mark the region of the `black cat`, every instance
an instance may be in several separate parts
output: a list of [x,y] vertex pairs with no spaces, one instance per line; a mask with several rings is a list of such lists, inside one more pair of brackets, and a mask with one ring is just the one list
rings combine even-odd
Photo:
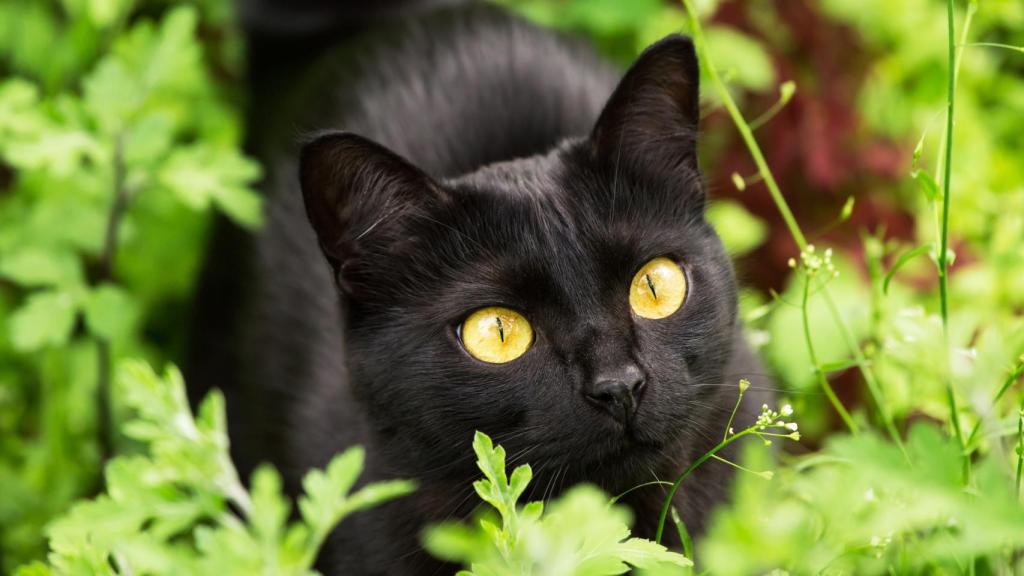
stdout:
[[[763,388],[762,372],[742,336],[732,267],[715,232],[703,218],[706,199],[697,162],[698,66],[691,41],[672,35],[647,49],[621,80],[586,47],[484,5],[449,9],[378,27],[300,67],[278,66],[275,73],[255,70],[250,147],[265,165],[266,227],[251,237],[221,222],[214,238],[199,297],[190,377],[195,395],[216,385],[227,393],[234,458],[245,473],[262,460],[279,466],[294,491],[303,472],[353,443],[367,447],[366,480],[413,477],[420,485],[414,495],[344,521],[322,554],[320,568],[331,575],[450,573],[418,549],[418,534],[425,524],[468,513],[476,503],[470,482],[478,477],[469,443],[478,429],[506,447],[512,464],[529,462],[535,470],[533,499],[553,495],[576,482],[593,482],[613,494],[655,479],[670,480],[720,439],[743,376]],[[700,534],[711,506],[723,498],[731,470],[711,461],[684,483],[676,502],[690,530]],[[635,533],[651,538],[665,488],[651,485],[624,498],[636,513]],[[736,421],[750,423],[765,397],[751,390]]]

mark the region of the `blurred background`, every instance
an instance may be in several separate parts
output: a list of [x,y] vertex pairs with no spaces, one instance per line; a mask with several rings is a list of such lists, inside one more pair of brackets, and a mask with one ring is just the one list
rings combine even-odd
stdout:
[[[261,168],[244,154],[245,44],[227,0],[1,0],[0,5],[0,572],[45,553],[45,523],[79,498],[101,489],[101,462],[117,449],[117,404],[102,403],[116,359],[136,355],[157,364],[181,361],[190,298],[211,220],[218,212],[249,228],[260,225],[259,199],[252,190]],[[716,67],[748,120],[793,211],[810,242],[833,248],[840,275],[830,287],[836,307],[874,369],[889,414],[901,428],[910,420],[945,420],[937,291],[931,244],[937,242],[938,158],[944,123],[946,79],[946,6],[943,0],[702,0],[697,2]],[[1024,349],[1024,52],[1024,8],[1020,0],[958,3],[957,30],[962,31],[952,174],[951,248],[955,252],[951,296],[955,380],[974,421],[991,414],[991,393]],[[705,80],[702,159],[714,203],[709,215],[732,253],[744,288],[742,307],[753,340],[799,415],[805,440],[789,450],[809,452],[842,426],[818,389],[804,343],[788,261],[799,253],[731,120]],[[687,16],[678,3],[664,0],[500,0],[501,4],[543,25],[588,37],[601,52],[624,68],[645,46],[669,33],[688,30]],[[810,304],[810,321],[820,359],[838,395],[859,421],[878,426],[881,418],[820,298]]]

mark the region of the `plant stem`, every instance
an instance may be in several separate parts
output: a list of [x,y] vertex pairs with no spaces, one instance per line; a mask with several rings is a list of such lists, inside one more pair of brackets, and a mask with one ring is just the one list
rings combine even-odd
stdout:
[[634,491],[648,486],[659,485],[671,486],[672,483],[660,480],[654,480],[652,481],[646,482],[632,487],[617,495],[610,499],[609,504],[613,504],[619,501],[620,499]]
[[[1024,354],[1022,354],[1018,360],[1017,364],[1009,373],[1000,388],[995,395],[992,401],[993,408],[1004,395],[1007,390],[1024,374]],[[969,453],[973,451],[972,447],[981,428],[982,422],[979,418],[979,421],[975,424],[967,438],[966,443]]]
[[[95,285],[112,279],[118,243],[120,225],[132,197],[126,186],[122,139],[119,135],[115,140],[113,154],[113,184],[114,196],[108,214],[103,245]],[[112,355],[110,342],[105,338],[97,336],[98,374],[97,390],[98,414],[98,433],[101,456],[104,462],[113,455],[114,440],[111,401],[111,387]]]
[[[959,72],[964,52],[964,49],[967,45],[967,38],[973,19],[976,8],[975,4],[968,2],[966,13],[956,53],[953,73],[954,91],[959,79]],[[944,163],[945,149],[948,131],[948,126],[944,125],[942,137],[940,141],[940,147],[937,156],[934,178],[937,183],[942,182]],[[938,233],[938,222],[936,222],[937,231]]]
[[938,257],[938,269],[940,289],[940,312],[943,326],[944,354],[946,369],[946,391],[951,421],[955,435],[963,453],[963,462],[965,481],[970,479],[970,458],[965,449],[965,442],[958,415],[958,410],[949,357],[950,342],[949,335],[948,290],[948,226],[950,199],[950,187],[953,141],[953,127],[955,103],[955,82],[957,53],[954,35],[954,0],[947,0],[947,46],[948,50],[947,85],[947,106],[945,136],[943,191],[941,221],[940,247]]
[[1005,49],[1024,53],[1024,46],[1016,46],[1002,43],[986,42],[974,42],[976,43],[960,44],[960,48],[967,47],[988,47]]
[[723,440],[727,438],[730,433],[735,416],[742,401],[746,388],[744,385],[747,381],[743,380],[740,385],[738,396],[731,413],[723,433]]
[[1024,401],[1022,401],[1018,416],[1018,433],[1017,454],[1016,481],[1015,483],[1018,499],[1024,501],[1024,494],[1021,493],[1022,479],[1022,472],[1024,472]]
[[665,525],[674,496],[683,481],[697,468],[728,445],[742,437],[749,435],[755,430],[753,426],[721,441],[714,447],[692,463],[681,473],[673,483],[665,499],[659,516],[659,520],[655,538],[655,542],[660,543],[662,539]]
[[[719,95],[733,122],[743,139],[773,200],[797,246],[802,250],[807,247],[807,242],[776,182],[750,129],[718,74],[709,53],[697,13],[691,0],[682,0],[691,22],[690,28],[700,59],[704,62],[714,88]],[[887,430],[892,440],[902,448],[902,442],[887,410],[882,408],[885,404],[880,388],[859,346],[841,316],[827,289],[821,290],[826,300],[832,320],[839,328],[846,346],[857,361],[857,365],[866,383],[876,405],[880,407]]]
[[713,85],[746,145],[757,168],[792,237],[802,251],[808,244],[767,164],[750,127],[743,117],[737,106],[729,94],[710,57],[696,11],[692,4],[692,0],[682,0],[691,20],[691,32],[700,58],[705,64]]
[[848,429],[854,434],[858,433],[857,426],[846,409],[839,400],[827,379],[817,357],[812,338],[809,323],[808,303],[810,291],[811,275],[805,269],[804,273],[805,277],[801,307],[803,328],[807,349],[819,384]]

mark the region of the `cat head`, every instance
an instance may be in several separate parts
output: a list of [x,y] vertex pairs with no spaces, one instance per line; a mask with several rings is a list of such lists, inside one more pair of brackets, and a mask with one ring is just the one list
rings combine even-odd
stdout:
[[573,469],[581,476],[614,488],[620,480],[593,477],[597,468],[626,482],[636,471],[648,476],[653,460],[710,430],[709,397],[718,394],[735,329],[736,291],[731,265],[715,232],[704,219],[705,194],[697,162],[698,66],[691,41],[672,35],[644,52],[614,90],[589,136],[567,141],[545,155],[495,164],[454,180],[436,180],[384,147],[351,133],[325,133],[305,145],[301,157],[301,183],[308,213],[344,301],[348,362],[352,383],[382,438],[402,447],[423,472],[466,459],[473,430],[482,430],[532,463]]

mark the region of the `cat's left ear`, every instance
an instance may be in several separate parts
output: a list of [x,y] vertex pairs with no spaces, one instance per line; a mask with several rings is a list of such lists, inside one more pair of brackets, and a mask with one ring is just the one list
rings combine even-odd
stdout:
[[699,115],[699,69],[694,47],[691,39],[678,35],[670,35],[649,47],[629,69],[607,102],[591,134],[590,143],[598,160],[616,166],[626,163],[669,173],[682,169],[697,170],[697,135]]

